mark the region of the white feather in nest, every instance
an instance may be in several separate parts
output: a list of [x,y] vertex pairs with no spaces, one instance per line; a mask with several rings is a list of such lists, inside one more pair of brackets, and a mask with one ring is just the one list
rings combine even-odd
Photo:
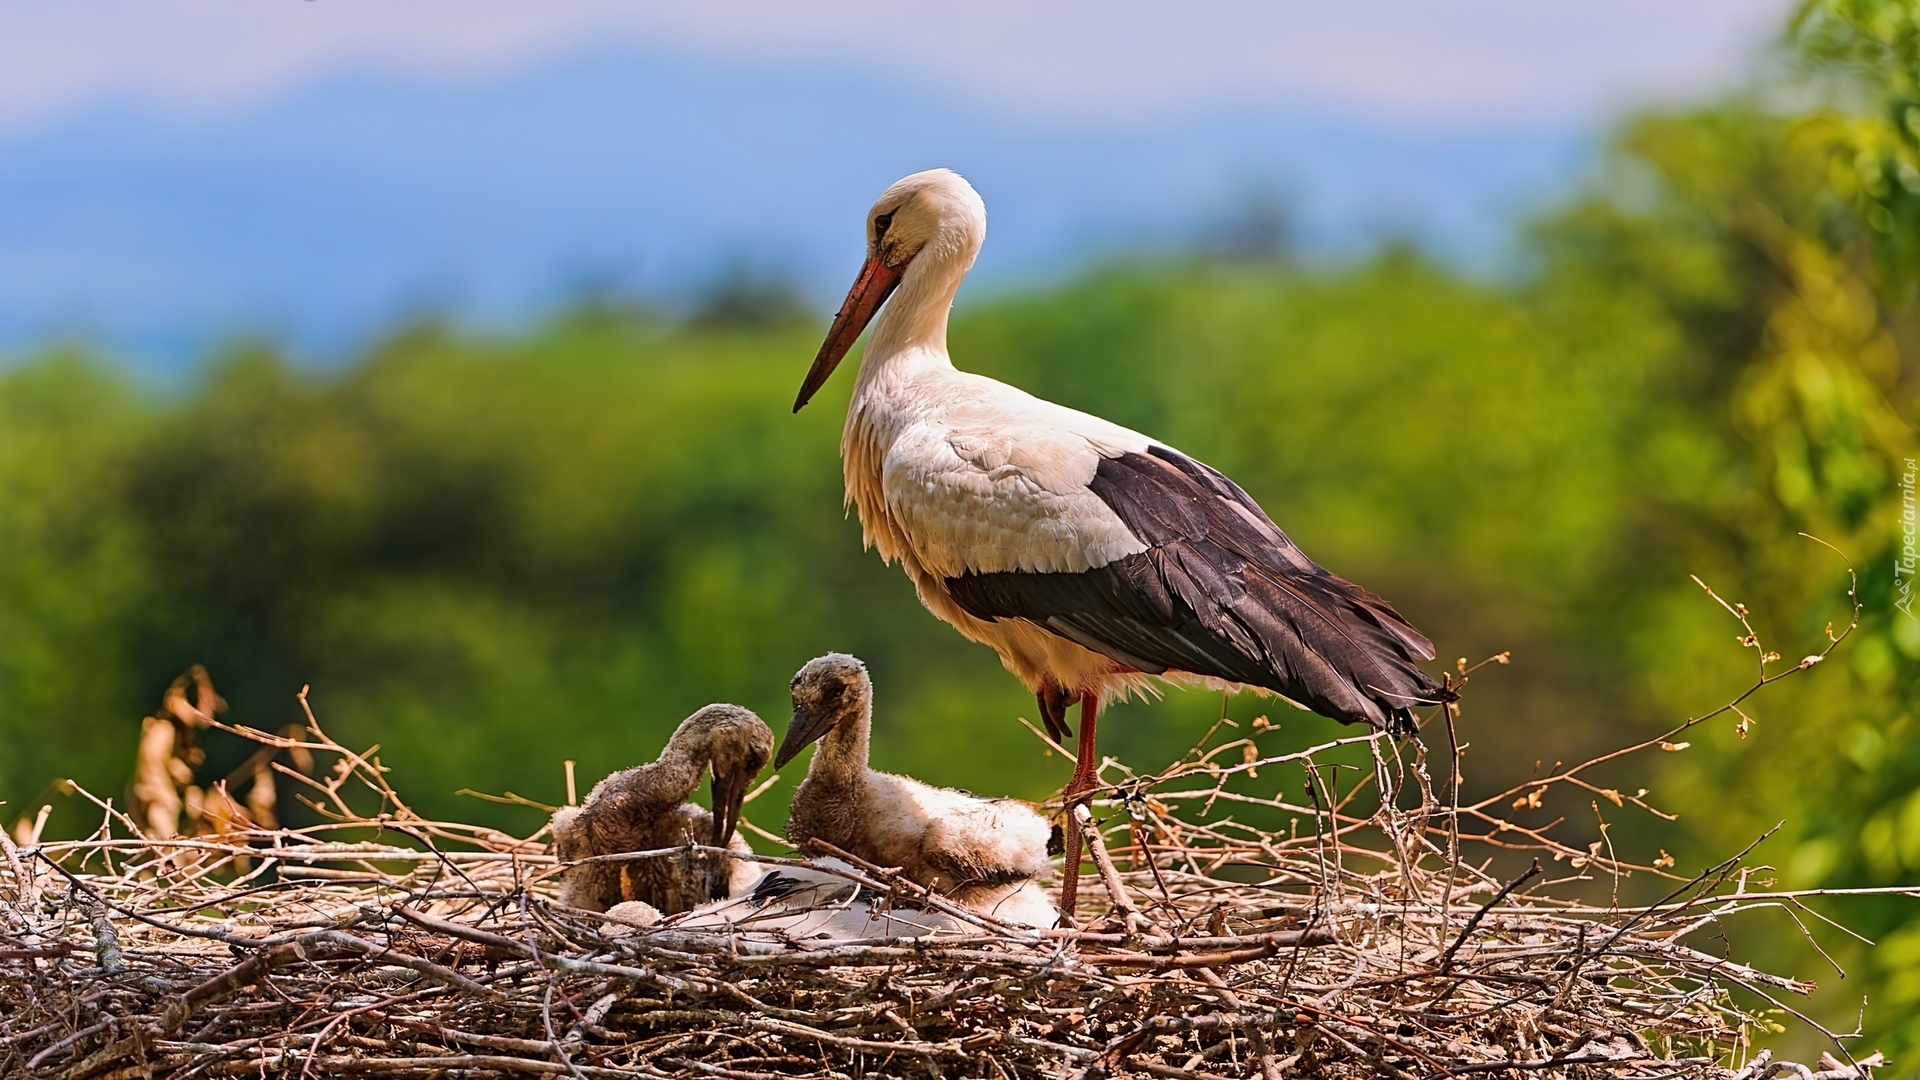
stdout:
[[[771,870],[741,894],[674,916],[663,916],[648,904],[632,901],[613,906],[606,916],[639,929],[698,933],[711,932],[771,943],[819,946],[830,943],[980,933],[979,927],[955,915],[899,903],[842,875],[858,873],[855,868],[837,859],[821,858],[808,867],[784,866]],[[991,919],[1018,926],[1049,928],[1058,921],[1058,912],[1042,887],[1028,880],[1007,886],[995,895],[975,898],[969,905]]]

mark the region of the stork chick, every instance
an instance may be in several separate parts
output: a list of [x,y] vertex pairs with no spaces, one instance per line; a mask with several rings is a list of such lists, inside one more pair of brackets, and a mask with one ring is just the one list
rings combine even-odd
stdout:
[[794,715],[774,761],[783,765],[811,742],[821,743],[791,803],[787,839],[804,850],[817,839],[879,866],[896,867],[909,879],[982,913],[1024,922],[1042,921],[1029,902],[1027,884],[1047,870],[1048,824],[1038,813],[1017,799],[985,798],[868,768],[873,689],[865,664],[853,656],[835,653],[808,662],[791,681]]
[[[555,853],[563,860],[682,847],[683,852],[641,859],[583,863],[566,869],[559,891],[562,903],[599,912],[624,901],[641,901],[664,913],[684,912],[747,887],[763,873],[750,859],[721,857],[692,850],[694,846],[726,847],[748,857],[753,851],[735,832],[747,788],[769,760],[773,744],[772,732],[757,715],[736,705],[712,704],[682,721],[655,762],[611,774],[593,788],[583,806],[559,809],[552,820]],[[685,801],[711,768],[712,812]]]

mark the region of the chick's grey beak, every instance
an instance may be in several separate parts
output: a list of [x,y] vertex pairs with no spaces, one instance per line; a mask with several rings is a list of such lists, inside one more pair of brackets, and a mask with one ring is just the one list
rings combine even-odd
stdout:
[[831,714],[821,715],[812,715],[801,709],[796,708],[774,762],[776,768],[783,766],[807,746],[819,740],[835,725]]
[[[710,846],[718,848],[729,847],[737,827],[747,787],[753,776],[744,773],[715,771],[711,782],[712,804]],[[710,899],[725,899],[729,893],[728,887],[731,877],[732,859],[716,854],[712,858],[709,886]]]
[[882,305],[898,285],[906,266],[890,267],[879,256],[871,256],[867,260],[836,316],[796,398],[793,409],[796,413],[805,406],[827,380]]
[[716,772],[712,777],[711,786],[713,810],[711,816],[712,824],[711,847],[727,847],[737,828],[747,787],[752,778],[744,774]]

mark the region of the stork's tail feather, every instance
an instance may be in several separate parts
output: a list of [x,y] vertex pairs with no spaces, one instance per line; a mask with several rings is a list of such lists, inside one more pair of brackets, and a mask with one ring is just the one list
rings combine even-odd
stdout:
[[1382,730],[1395,738],[1408,738],[1419,732],[1419,721],[1414,712],[1414,708],[1445,705],[1459,700],[1459,694],[1454,688],[1442,683],[1434,683],[1423,698],[1388,711],[1387,724]]
[[1457,700],[1457,694],[1418,666],[1418,661],[1434,656],[1431,644],[1384,600],[1324,570],[1312,577],[1281,580],[1264,573],[1248,574],[1248,590],[1233,612],[1253,634],[1277,677],[1269,686],[1317,711],[1348,723],[1362,722],[1400,738],[1419,730],[1414,710]]

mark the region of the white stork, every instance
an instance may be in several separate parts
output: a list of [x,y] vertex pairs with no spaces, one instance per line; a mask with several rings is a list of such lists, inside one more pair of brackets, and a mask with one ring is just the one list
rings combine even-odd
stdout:
[[[945,341],[951,302],[985,239],[985,206],[973,187],[952,171],[936,168],[892,184],[867,215],[867,259],[798,392],[796,412],[816,393],[884,303],[859,368],[841,442],[847,500],[858,512],[867,545],[904,567],[925,606],[970,639],[988,645],[1033,692],[1050,733],[1064,740],[1066,707],[1082,705],[1076,771],[1065,792],[1070,805],[1094,784],[1096,717],[1102,703],[1147,688],[1152,677],[1277,693],[1326,716],[1402,735],[1416,730],[1412,708],[1444,701],[1451,694],[1415,664],[1434,655],[1431,643],[1383,600],[1313,563],[1238,485],[1219,472],[1149,437],[952,366]],[[1070,813],[1064,910],[1071,916],[1080,838]]]

